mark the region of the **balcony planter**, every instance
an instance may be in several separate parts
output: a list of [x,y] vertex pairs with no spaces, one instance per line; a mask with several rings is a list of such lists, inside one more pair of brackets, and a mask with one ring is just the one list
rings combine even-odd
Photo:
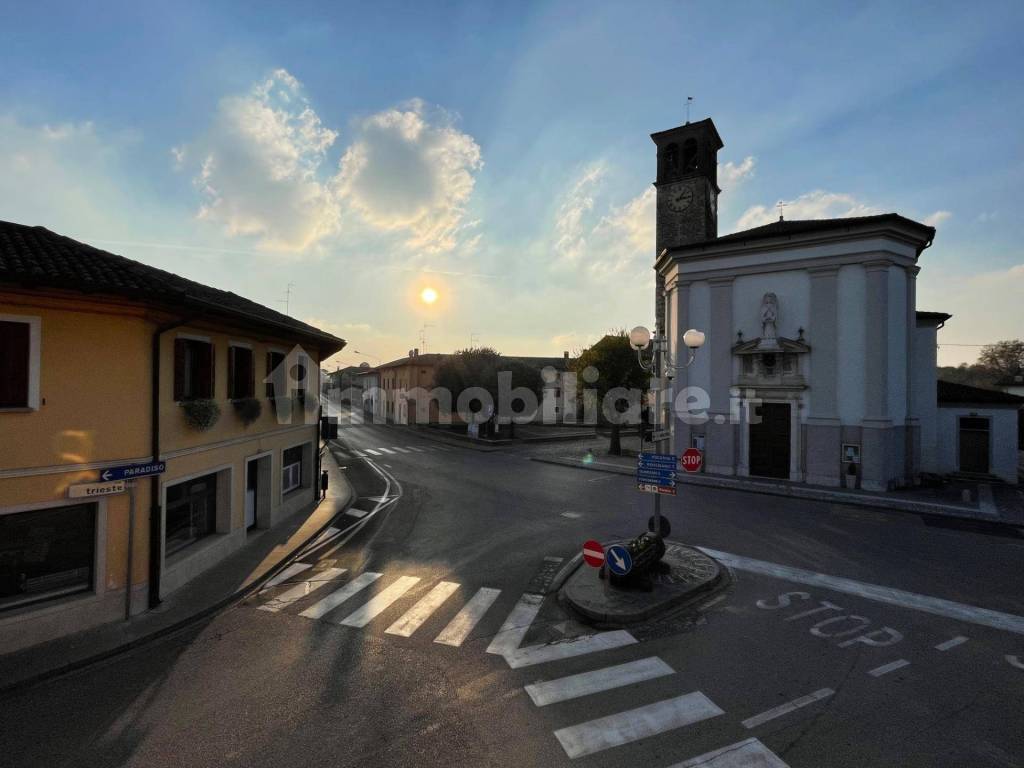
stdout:
[[220,418],[221,412],[219,405],[213,400],[208,399],[184,400],[182,406],[187,424],[193,429],[200,431],[206,431],[213,427]]
[[237,414],[245,426],[247,427],[259,419],[262,414],[262,404],[257,398],[242,398],[233,400],[232,404]]

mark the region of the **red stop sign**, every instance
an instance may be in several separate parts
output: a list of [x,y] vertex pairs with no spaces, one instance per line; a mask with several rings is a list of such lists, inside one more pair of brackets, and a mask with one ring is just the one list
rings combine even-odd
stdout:
[[605,560],[605,555],[603,546],[597,540],[588,540],[583,546],[583,557],[585,562],[589,565],[595,567],[599,567],[603,565]]
[[703,460],[702,454],[700,450],[695,448],[689,448],[681,455],[681,464],[684,470],[691,473],[698,472],[701,468]]

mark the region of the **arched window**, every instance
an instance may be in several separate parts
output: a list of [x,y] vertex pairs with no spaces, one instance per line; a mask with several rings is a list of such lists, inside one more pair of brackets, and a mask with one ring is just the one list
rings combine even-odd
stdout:
[[674,143],[666,145],[663,155],[663,172],[669,174],[673,173],[678,170],[679,157],[678,152],[678,146]]
[[698,145],[696,139],[690,138],[684,142],[683,149],[683,161],[682,168],[684,172],[696,170],[698,167]]

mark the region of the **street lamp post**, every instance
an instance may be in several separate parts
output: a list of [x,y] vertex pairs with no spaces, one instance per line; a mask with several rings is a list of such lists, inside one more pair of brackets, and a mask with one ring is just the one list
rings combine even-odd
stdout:
[[[646,327],[638,326],[630,331],[629,337],[630,345],[636,350],[639,365],[643,370],[652,372],[651,391],[655,397],[661,378],[673,379],[677,369],[688,367],[694,361],[696,352],[705,342],[705,333],[695,329],[689,329],[683,335],[683,342],[689,351],[688,358],[684,366],[673,365],[667,339],[660,331],[653,336]],[[653,531],[661,536],[661,493],[654,495]],[[657,453],[664,453],[667,449],[667,441],[663,436],[654,442]],[[665,428],[670,427],[671,402],[665,402],[663,410],[665,411]],[[652,358],[646,363],[643,358],[642,351],[653,345]],[[656,416],[654,427],[664,433],[661,416]],[[643,437],[641,433],[641,453]]]

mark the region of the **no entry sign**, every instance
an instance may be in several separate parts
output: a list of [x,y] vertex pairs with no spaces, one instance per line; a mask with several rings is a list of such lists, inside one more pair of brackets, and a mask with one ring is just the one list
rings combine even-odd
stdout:
[[605,554],[603,546],[597,540],[588,540],[583,546],[583,557],[585,562],[589,565],[595,567],[599,567],[603,565],[605,560]]
[[684,470],[691,473],[698,472],[701,468],[703,460],[701,451],[696,448],[689,448],[681,455],[681,464]]

